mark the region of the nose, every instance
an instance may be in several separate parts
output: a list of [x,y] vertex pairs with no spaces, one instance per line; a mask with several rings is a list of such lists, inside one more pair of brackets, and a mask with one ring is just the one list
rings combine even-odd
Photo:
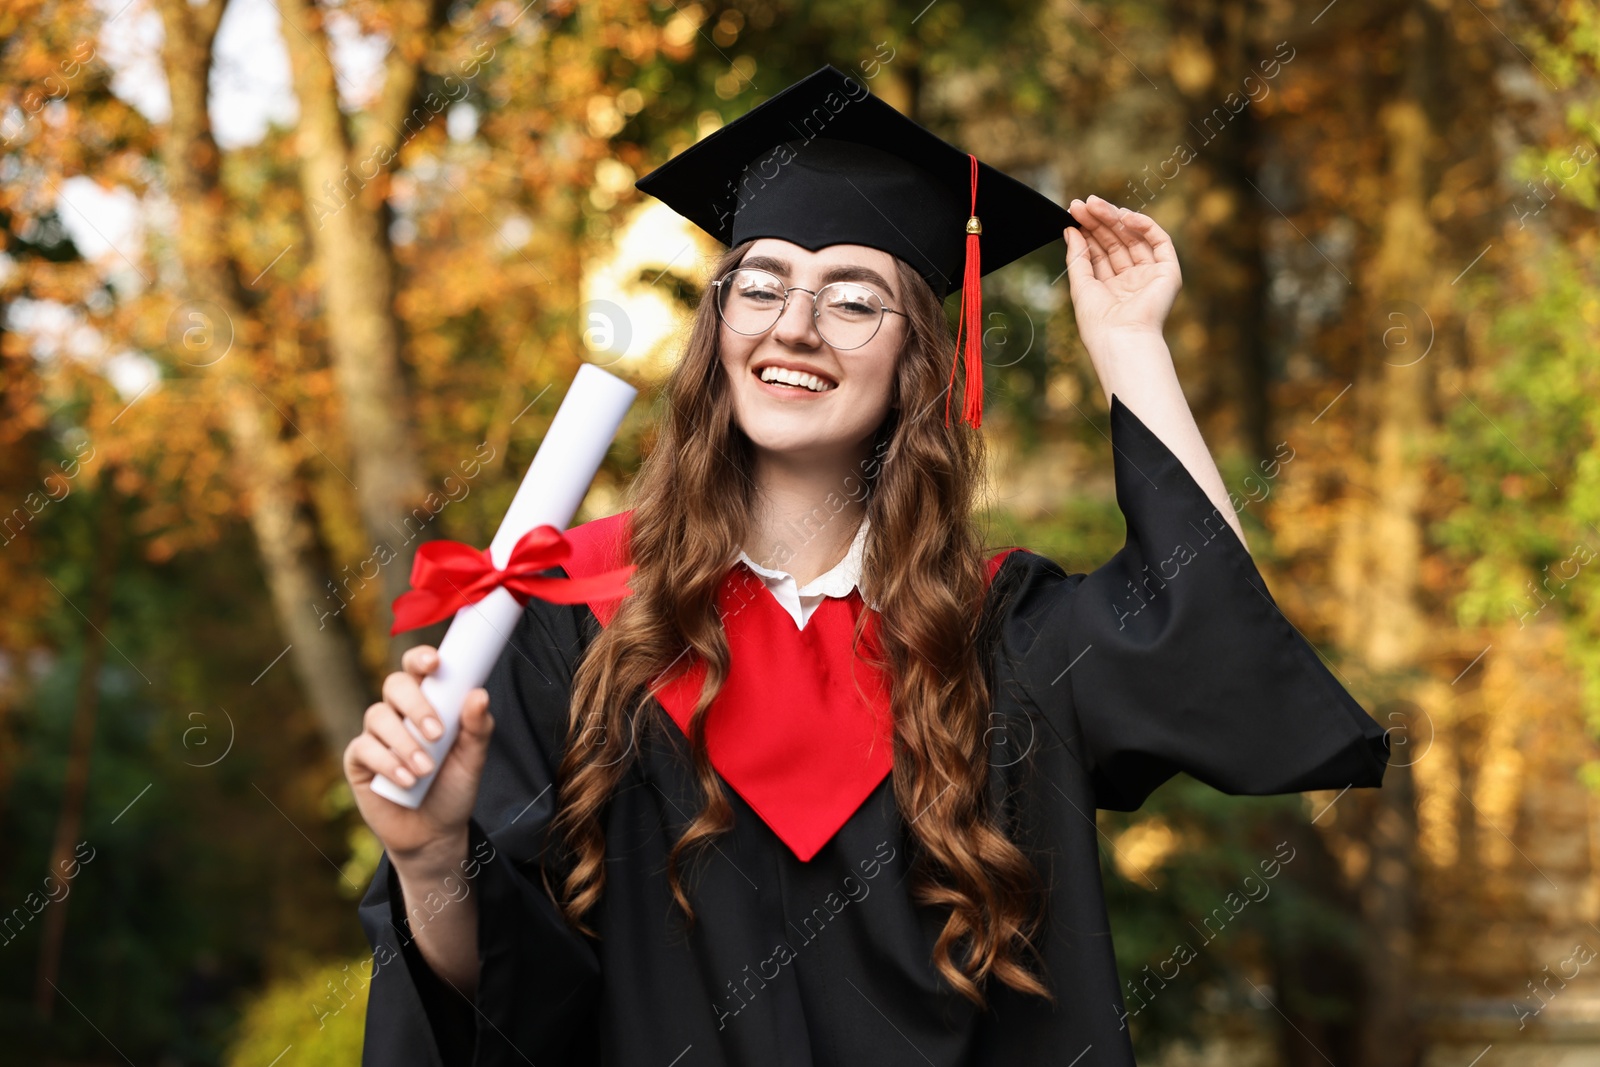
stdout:
[[772,330],[772,336],[785,345],[804,348],[817,348],[823,343],[817,330],[814,315],[814,296],[805,290],[795,289],[790,292],[787,303]]

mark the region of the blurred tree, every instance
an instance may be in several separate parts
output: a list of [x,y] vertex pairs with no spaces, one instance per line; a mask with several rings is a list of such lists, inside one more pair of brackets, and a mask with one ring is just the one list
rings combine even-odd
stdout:
[[333,752],[358,733],[367,690],[354,645],[340,619],[326,626],[309,610],[323,597],[318,575],[326,570],[322,545],[314,524],[303,508],[292,461],[279,439],[281,422],[273,403],[256,383],[255,363],[270,332],[258,320],[227,237],[228,196],[220,182],[222,158],[211,131],[208,107],[213,44],[227,0],[213,0],[199,7],[180,0],[162,0],[159,6],[165,38],[161,54],[173,114],[157,141],[170,196],[177,210],[176,246],[187,284],[185,338],[204,330],[204,339],[190,355],[217,368],[218,400],[231,441],[234,467],[293,665]]
[[259,1067],[292,1048],[298,1053],[294,1062],[305,1067],[347,1067],[360,1062],[371,961],[369,956],[328,963],[276,985],[269,994],[255,1000],[243,1019],[222,1063],[227,1067]]
[[[106,467],[97,472],[98,527],[82,644],[83,654],[74,699],[73,718],[61,809],[47,867],[48,877],[59,880],[77,865],[75,858],[80,843],[100,694],[99,687],[107,642],[105,631],[109,625],[124,522]],[[64,897],[42,918],[41,943],[34,1002],[42,1018],[49,1019],[53,1014],[68,905]]]
[[[434,40],[446,5],[440,0],[409,0],[360,11],[389,37],[382,89],[372,107],[348,116],[341,108],[325,25],[329,10],[313,0],[287,0],[280,6],[300,117],[294,142],[299,158],[300,185],[312,238],[331,361],[337,373],[345,433],[353,452],[357,499],[366,536],[374,545],[393,545],[394,533],[425,497],[421,466],[411,437],[409,393],[401,376],[402,326],[394,304],[396,268],[389,239],[388,189],[402,139],[426,124],[444,103],[437,92],[425,92],[422,62],[438,48]],[[382,569],[383,604],[388,604],[408,588],[412,545],[409,539],[395,548],[395,558]],[[390,663],[397,670],[400,652],[414,641],[404,638],[391,644]]]

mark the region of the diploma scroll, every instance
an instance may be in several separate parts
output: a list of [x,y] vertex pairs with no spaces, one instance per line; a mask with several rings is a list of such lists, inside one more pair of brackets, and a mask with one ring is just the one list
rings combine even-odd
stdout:
[[[488,549],[495,567],[505,568],[514,545],[529,531],[546,523],[563,531],[571,521],[588,490],[638,390],[592,363],[580,367]],[[486,682],[525,608],[507,589],[498,586],[483,598],[458,610],[439,646],[439,667],[421,682],[421,691],[445,726],[440,739],[428,741],[408,718],[404,725],[434,761],[435,770],[405,789],[381,774],[372,780],[372,792],[412,809],[419,807],[459,731],[461,709],[468,693]]]

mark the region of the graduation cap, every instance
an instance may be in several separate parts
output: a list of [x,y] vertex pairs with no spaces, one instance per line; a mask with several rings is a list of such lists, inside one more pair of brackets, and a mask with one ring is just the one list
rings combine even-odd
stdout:
[[635,187],[659,199],[729,247],[760,236],[783,239],[814,251],[836,243],[860,244],[887,252],[911,265],[941,299],[958,288],[963,293],[956,346],[967,367],[963,415],[971,427],[982,425],[981,276],[1059,237],[1064,227],[1079,225],[1068,211],[1033,189],[944,141],[871,94],[864,84],[826,65],[692,146],[639,180]]

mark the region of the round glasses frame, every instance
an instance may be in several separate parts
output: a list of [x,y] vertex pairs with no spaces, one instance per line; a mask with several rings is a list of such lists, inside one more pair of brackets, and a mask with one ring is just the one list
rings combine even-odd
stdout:
[[[737,267],[710,284],[719,290],[716,306],[719,318],[730,330],[743,336],[759,336],[768,332],[780,322],[787,309],[791,293],[797,290],[806,292],[813,297],[812,319],[819,336],[837,351],[852,351],[869,344],[880,330],[886,314],[894,314],[908,317],[905,312],[889,307],[877,293],[868,286],[858,282],[832,282],[814,291],[798,286],[782,286],[782,279],[760,268]],[[859,343],[846,347],[834,344],[822,330],[820,296],[834,286],[857,285],[870,293],[878,303],[879,313],[871,334]],[[733,326],[728,320],[724,307],[727,291],[724,287],[740,272],[768,276],[782,289],[784,300],[770,324],[758,331],[748,333]]]

